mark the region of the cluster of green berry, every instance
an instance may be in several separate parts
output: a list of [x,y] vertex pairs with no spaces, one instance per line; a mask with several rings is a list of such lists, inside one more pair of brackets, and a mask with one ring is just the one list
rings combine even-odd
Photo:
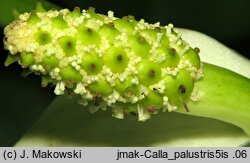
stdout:
[[4,31],[5,35],[4,44],[6,49],[10,51],[6,62],[6,66],[17,61],[24,68],[42,77],[42,86],[46,86],[49,82],[55,85],[55,92],[57,95],[62,94],[66,91],[71,94],[74,94],[80,97],[79,103],[83,105],[87,105],[91,112],[93,112],[99,109],[104,109],[108,106],[112,108],[114,117],[122,118],[129,113],[134,113],[138,114],[141,121],[148,119],[150,115],[162,111],[171,111],[183,106],[188,111],[185,101],[192,97],[194,82],[199,79],[202,75],[198,48],[191,48],[186,42],[181,39],[181,35],[174,29],[172,23],[164,27],[158,23],[150,24],[142,20],[136,21],[133,16],[128,16],[121,18],[114,17],[113,12],[109,10],[108,15],[97,14],[93,8],[81,11],[77,7],[71,12],[67,9],[45,11],[40,4],[35,11],[28,13],[21,14],[18,19],[6,27]]

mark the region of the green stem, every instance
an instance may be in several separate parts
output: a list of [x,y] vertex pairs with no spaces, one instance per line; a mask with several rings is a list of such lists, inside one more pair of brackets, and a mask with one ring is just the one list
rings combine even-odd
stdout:
[[201,80],[197,82],[195,86],[198,91],[200,96],[200,100],[196,102],[190,100],[187,104],[190,109],[189,113],[185,113],[184,109],[179,112],[193,115],[213,118],[228,122],[240,127],[250,136],[250,79],[247,78],[226,69],[209,64],[204,64],[204,76]]

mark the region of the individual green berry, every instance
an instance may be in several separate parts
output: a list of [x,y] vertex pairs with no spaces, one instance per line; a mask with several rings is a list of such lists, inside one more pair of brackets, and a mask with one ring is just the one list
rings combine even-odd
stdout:
[[173,48],[159,48],[158,50],[157,48],[157,52],[160,56],[160,54],[166,54],[164,55],[165,57],[165,58],[161,64],[163,67],[177,67],[179,63],[180,59],[180,58],[175,49]]
[[70,17],[71,19],[75,19],[81,16],[81,11],[79,7],[75,7],[73,11],[72,12],[68,12],[66,15],[66,17]]
[[137,76],[139,80],[140,83],[147,86],[150,85],[157,83],[161,78],[161,70],[160,66],[156,63],[151,61],[145,61],[147,60],[140,62],[137,66],[138,75]]
[[143,29],[145,30],[141,30],[140,33],[147,41],[148,43],[152,44],[157,43],[161,45],[162,47],[167,48],[169,47],[169,41],[167,37],[166,36],[165,31],[161,31],[161,29]]
[[169,100],[170,104],[174,105],[175,104],[179,104],[180,91],[179,87],[180,87],[179,81],[178,83],[177,80],[175,76],[170,75],[166,75],[164,78],[165,84],[165,96],[168,97],[168,102]]
[[63,37],[59,38],[59,40],[58,40],[61,47],[66,55],[67,56],[71,56],[76,54],[76,48],[75,50],[76,45],[76,41],[74,37],[68,36],[61,36]]
[[114,25],[116,29],[117,29],[121,32],[129,33],[133,33],[135,26],[136,25],[135,22],[130,19],[122,18],[124,19],[117,19],[114,21]]
[[35,37],[37,42],[41,45],[45,45],[51,42],[52,38],[51,39],[51,34],[49,32],[41,30],[37,30],[39,31],[35,33]]
[[94,75],[100,73],[102,69],[103,65],[103,61],[98,55],[98,54],[93,53],[91,54],[85,54],[81,64],[81,67],[90,75]]
[[76,71],[73,67],[69,66],[70,67],[62,68],[60,71],[60,75],[63,80],[67,80],[76,82],[80,82],[82,79],[82,77],[77,70]]
[[90,20],[96,20],[94,21],[98,20],[103,21],[103,17],[95,12],[95,8],[91,7],[87,10],[87,12],[90,16],[90,18],[88,18],[88,22]]
[[200,68],[200,58],[198,54],[199,53],[199,49],[197,48],[194,49],[190,48],[191,49],[187,49],[189,50],[185,53],[184,54],[182,57],[183,60],[186,60],[190,62],[192,66],[197,67],[195,68]]
[[151,47],[143,36],[139,35],[134,35],[136,36],[129,36],[128,39],[128,43],[131,49],[134,53],[135,54],[138,56],[143,57],[147,57],[149,56],[149,52],[151,48]]
[[55,56],[55,55],[48,56],[44,55],[42,61],[42,65],[47,68],[49,69],[57,67],[59,63],[59,61]]
[[146,110],[150,113],[155,113],[161,108],[163,103],[163,99],[162,95],[156,92],[149,90],[147,90],[147,95],[140,103],[141,105],[145,107]]
[[167,75],[164,79],[165,81],[165,94],[168,98],[171,104],[179,104],[183,101],[187,100],[187,99],[190,95],[192,92],[194,84],[194,80],[191,75],[190,72],[184,69],[181,69],[176,76]]
[[141,31],[140,30],[140,34],[145,38],[143,39],[147,39],[145,40],[150,43],[154,43],[157,39],[157,33],[159,32],[153,29],[145,29]]
[[86,46],[87,45],[92,45],[99,46],[101,39],[100,34],[99,36],[98,32],[91,28],[83,26],[80,26],[77,31],[77,36],[76,36],[78,40],[82,42],[82,44]]
[[62,15],[60,15],[51,19],[52,25],[53,27],[61,30],[66,29],[68,27],[67,23],[64,19]]
[[92,93],[101,95],[102,96],[106,96],[112,93],[112,88],[109,84],[105,79],[100,79],[96,81],[89,85],[88,88]]
[[137,95],[139,91],[139,89],[138,85],[134,82],[135,78],[131,76],[129,76],[123,81],[122,81],[119,79],[116,80],[116,84],[115,89],[121,96],[126,97],[130,97],[134,95]]
[[28,24],[33,25],[37,23],[41,20],[37,15],[35,11],[32,11],[30,14],[30,15],[27,21]]
[[194,80],[190,73],[190,72],[185,69],[181,69],[181,71],[180,69],[176,77],[176,78],[179,84],[179,94],[182,99],[182,100],[186,100],[190,95],[192,92],[194,85]]
[[9,54],[8,53],[6,60],[4,64],[6,66],[8,66],[13,63],[18,61],[19,59],[19,57],[15,55]]
[[106,38],[109,42],[109,43],[113,43],[115,40],[115,39],[120,33],[114,26],[114,24],[110,23],[108,24],[104,24],[99,30],[99,32],[101,36]]
[[85,15],[87,15],[85,20],[84,20],[82,25],[84,25],[84,26],[93,30],[98,31],[99,29],[103,24],[104,18],[99,14],[95,13],[95,8],[91,7],[85,12],[85,11],[83,12],[87,14]]
[[125,51],[122,47],[115,47],[111,46],[107,51],[105,55],[104,53],[104,61],[111,70],[112,72],[119,73],[123,72],[126,68],[128,64],[129,60],[129,59],[126,52]]
[[27,67],[33,64],[35,61],[34,57],[32,53],[27,52],[23,51],[25,52],[21,52],[20,57],[20,61],[22,65],[22,66]]

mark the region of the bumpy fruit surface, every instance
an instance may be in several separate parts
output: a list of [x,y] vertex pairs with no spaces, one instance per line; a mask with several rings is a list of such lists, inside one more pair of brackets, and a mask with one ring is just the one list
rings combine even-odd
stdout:
[[172,23],[166,26],[162,26],[158,23],[152,24],[147,23],[142,18],[139,22],[131,16],[124,17],[120,19],[113,16],[113,12],[109,11],[107,16],[95,13],[94,9],[80,11],[77,7],[71,13],[68,9],[44,11],[39,5],[37,10],[30,13],[25,13],[19,16],[19,18],[6,27],[4,31],[5,35],[4,44],[6,49],[10,52],[4,65],[8,65],[16,61],[24,68],[42,76],[42,86],[46,86],[49,82],[55,85],[55,94],[60,95],[66,91],[79,97],[79,103],[83,105],[87,105],[91,112],[101,109],[112,108],[114,117],[122,118],[129,113],[135,113],[139,115],[139,120],[143,121],[149,118],[150,114],[154,114],[166,110],[171,111],[184,108],[188,111],[185,101],[190,100],[195,82],[202,76],[200,61],[198,54],[199,50],[191,48],[186,42],[181,39],[181,35],[174,29]]

